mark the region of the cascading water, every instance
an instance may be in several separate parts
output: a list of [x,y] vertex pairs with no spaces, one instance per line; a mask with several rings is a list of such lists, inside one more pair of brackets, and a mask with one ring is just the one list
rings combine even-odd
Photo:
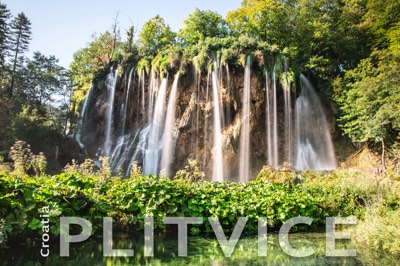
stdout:
[[88,110],[89,103],[92,96],[93,86],[91,86],[88,91],[85,97],[85,99],[83,103],[82,110],[80,114],[78,125],[78,131],[75,137],[76,140],[81,147],[82,149],[85,146],[83,142],[83,136],[85,133],[86,126],[86,122],[88,118],[87,114]]
[[279,164],[278,143],[278,127],[277,118],[278,120],[277,113],[277,91],[276,70],[276,66],[275,64],[273,71],[273,126],[272,130],[273,150],[273,162],[272,166],[276,168]]
[[[167,102],[167,79],[160,81],[153,70],[148,77],[143,70],[136,79],[132,68],[125,77],[124,88],[117,88],[118,70],[113,68],[108,75],[102,97],[107,100],[103,107],[104,112],[97,115],[95,110],[89,112],[89,106],[99,106],[100,101],[93,99],[93,88],[89,89],[83,104],[78,126],[79,130],[75,137],[81,146],[88,145],[87,154],[95,159],[100,155],[110,157],[110,168],[115,173],[122,170],[128,175],[134,162],[143,167],[144,174],[157,174],[163,169],[166,176],[173,176],[172,168],[183,167],[187,157],[201,161],[200,169],[208,173],[212,172],[212,181],[226,181],[223,174],[230,169],[223,167],[238,162],[239,172],[231,174],[238,176],[239,182],[247,182],[253,169],[259,163],[250,161],[250,157],[259,156],[267,150],[267,163],[276,169],[280,163],[289,162],[300,170],[327,170],[336,168],[332,142],[320,102],[311,85],[305,77],[301,77],[301,93],[292,110],[291,97],[295,96],[289,82],[290,74],[285,60],[283,69],[278,61],[271,71],[266,73],[266,97],[265,102],[255,95],[251,99],[251,65],[248,57],[244,70],[243,95],[237,95],[240,85],[235,83],[237,70],[231,80],[228,65],[219,68],[215,60],[206,77],[202,77],[200,72],[195,72],[194,79],[186,74],[180,74],[182,88],[179,98],[177,93],[178,75],[176,76]],[[255,123],[260,119],[264,102],[265,103],[266,137],[266,147],[250,146],[252,138],[258,139],[262,137]],[[91,129],[101,118],[105,119],[103,130],[88,132],[84,125],[90,122]],[[104,143],[95,144],[96,137],[103,138],[96,133],[105,134]],[[237,101],[242,99],[243,103],[237,109]],[[233,118],[228,118],[230,110]],[[225,116],[227,124],[222,123]],[[192,85],[186,81],[193,81]],[[250,149],[254,155],[250,156]],[[257,157],[261,160],[266,158]]]
[[118,76],[118,68],[117,66],[117,70],[114,72],[112,67],[110,72],[107,76],[107,92],[108,96],[107,107],[106,119],[105,140],[104,142],[102,156],[107,157],[111,156],[110,155],[113,143],[112,135],[113,127],[113,113],[114,107],[115,93]]
[[[209,98],[210,77],[211,73],[212,72],[208,71],[207,76],[206,92],[205,101],[205,108],[204,127],[203,137],[204,139],[204,146],[206,146],[208,142],[209,136],[208,129],[209,131],[208,124],[208,116],[209,118],[208,111],[209,110],[208,108],[210,103]],[[206,166],[209,158],[208,157],[206,154],[203,157],[203,166]]]
[[159,164],[162,146],[162,136],[164,125],[165,109],[165,105],[167,85],[167,79],[164,78],[161,83],[159,88],[157,97],[154,109],[153,118],[152,118],[150,130],[147,141],[147,147],[145,151],[143,166],[144,173],[145,175],[152,174],[158,174],[159,168]]
[[295,162],[296,169],[303,170],[312,170],[316,171],[327,170],[331,170],[336,168],[336,161],[331,137],[327,121],[319,99],[312,85],[304,75],[300,75],[301,85],[301,92],[296,101],[296,138],[297,148]]
[[269,75],[268,71],[265,71],[266,81],[266,117],[267,137],[266,135],[267,141],[267,155],[268,165],[277,168],[279,165],[278,142],[278,126],[277,103],[277,91],[276,70],[276,66],[275,64],[272,73],[272,83],[270,83]]
[[167,177],[171,177],[171,164],[173,160],[175,145],[174,127],[176,114],[175,115],[176,109],[176,99],[179,77],[179,71],[174,80],[173,84],[169,98],[166,117],[164,130],[162,143],[163,143],[161,162],[161,168],[164,172]]
[[155,75],[153,72],[153,70],[151,70],[149,85],[148,94],[148,110],[147,108],[148,120],[149,122],[152,121],[154,108],[154,100],[157,88],[158,88],[159,84],[158,78],[154,77]]
[[131,85],[132,81],[132,77],[134,68],[132,68],[129,73],[128,83],[126,92],[124,98],[125,98],[122,110],[122,115],[121,119],[122,123],[121,132],[121,136],[124,136],[126,128],[126,122],[127,118],[126,117],[127,115],[128,105],[130,94],[131,87],[134,87],[132,86]]
[[268,165],[272,166],[274,164],[273,151],[272,134],[271,111],[272,113],[271,106],[271,93],[269,77],[268,75],[268,71],[265,71],[266,81],[266,112],[267,138],[267,153]]
[[220,94],[218,84],[217,69],[214,69],[212,73],[213,102],[213,113],[214,121],[213,119],[214,138],[213,175],[213,181],[223,182],[223,170],[224,168],[223,161],[221,128],[220,105]]
[[127,87],[124,94],[124,102],[121,109],[121,116],[120,121],[122,122],[121,131],[111,154],[110,155],[110,160],[109,162],[111,170],[115,172],[119,170],[125,163],[128,158],[127,152],[129,144],[132,142],[132,134],[126,134],[125,136],[126,128],[127,114],[129,99],[131,92],[132,84],[131,86],[133,73],[134,68],[132,68],[129,73],[128,84],[127,82]]
[[249,55],[245,67],[243,97],[242,118],[242,122],[240,144],[240,159],[239,178],[240,182],[244,183],[249,181],[250,157],[250,114],[251,116],[250,107],[250,95],[251,89],[250,74],[251,76],[250,67],[251,59]]
[[292,155],[293,151],[292,144],[292,118],[291,97],[291,92],[288,74],[288,70],[287,61],[285,57],[284,58],[285,76],[284,85],[283,83],[284,101],[284,108],[285,130],[285,143],[286,147],[285,152],[285,161],[290,163],[294,163],[292,161]]
[[146,107],[145,98],[145,73],[143,69],[141,75],[139,78],[141,87],[142,97],[142,101],[141,112],[143,116],[145,113],[145,105]]

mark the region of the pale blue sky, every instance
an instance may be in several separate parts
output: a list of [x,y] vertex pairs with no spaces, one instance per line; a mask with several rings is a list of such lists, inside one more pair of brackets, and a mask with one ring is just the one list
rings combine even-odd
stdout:
[[237,8],[240,6],[241,0],[147,0],[143,1],[127,0],[35,0],[0,0],[1,2],[5,3],[14,15],[20,12],[24,12],[32,22],[32,27],[33,37],[30,47],[30,54],[34,51],[39,51],[47,55],[54,55],[59,59],[62,66],[68,67],[72,59],[72,56],[75,51],[85,46],[90,40],[93,33],[100,33],[110,29],[117,11],[119,16],[121,34],[133,23],[135,27],[140,29],[147,20],[158,14],[176,31],[181,27],[184,19],[197,7],[202,10],[210,10],[218,12],[225,17],[228,12]]

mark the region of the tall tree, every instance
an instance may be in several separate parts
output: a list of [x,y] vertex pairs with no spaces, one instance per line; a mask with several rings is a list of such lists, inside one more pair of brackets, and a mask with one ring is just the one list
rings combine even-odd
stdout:
[[141,55],[148,56],[152,56],[156,55],[157,51],[158,51],[167,45],[174,42],[175,34],[171,30],[169,26],[165,23],[164,19],[157,15],[157,16],[153,18],[146,22],[141,31],[139,37],[139,50]]
[[10,98],[13,96],[13,92],[15,84],[16,72],[19,60],[18,61],[18,57],[28,50],[29,41],[31,40],[31,23],[24,13],[20,13],[12,20],[11,25],[11,50],[13,54],[11,61],[12,65],[11,82],[8,93]]
[[3,68],[5,63],[5,59],[8,54],[9,46],[8,42],[9,34],[9,20],[11,16],[10,11],[8,10],[6,5],[2,3],[0,3],[0,68]]

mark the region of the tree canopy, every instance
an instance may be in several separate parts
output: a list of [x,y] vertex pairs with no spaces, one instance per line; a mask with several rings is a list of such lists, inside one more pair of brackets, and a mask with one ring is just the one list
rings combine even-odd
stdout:
[[175,38],[175,33],[172,32],[169,26],[165,23],[164,19],[157,15],[157,16],[151,19],[145,23],[139,35],[138,43],[139,51],[142,56],[155,56],[157,53],[168,45],[173,43]]
[[184,27],[180,31],[178,35],[182,40],[185,43],[189,45],[194,45],[203,40],[207,37],[213,38],[215,37],[219,38],[223,38],[228,36],[229,30],[225,21],[222,16],[217,13],[210,11],[203,11],[196,9],[184,22]]

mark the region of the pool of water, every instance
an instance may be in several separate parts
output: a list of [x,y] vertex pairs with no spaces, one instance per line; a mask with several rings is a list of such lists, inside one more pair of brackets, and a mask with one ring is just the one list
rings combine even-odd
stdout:
[[[396,260],[382,254],[368,254],[358,252],[356,257],[333,258],[325,256],[325,233],[305,233],[291,234],[289,240],[292,246],[299,249],[310,247],[314,249],[315,253],[309,257],[301,258],[290,257],[283,252],[280,246],[278,236],[273,234],[268,236],[268,248],[266,257],[258,257],[257,237],[243,237],[238,243],[233,254],[230,258],[225,258],[216,238],[189,237],[188,244],[188,257],[178,257],[178,242],[175,234],[164,236],[155,236],[154,247],[154,258],[144,257],[144,239],[139,234],[115,233],[114,238],[114,249],[134,249],[134,256],[129,258],[108,258],[103,256],[102,236],[93,236],[88,240],[79,244],[71,244],[70,254],[68,258],[59,256],[59,245],[57,241],[51,242],[50,257],[42,258],[40,254],[40,244],[30,247],[24,246],[9,248],[1,251],[0,265],[56,265],[61,266],[72,265],[76,266],[85,265],[178,265],[213,265],[217,266],[230,265],[363,265],[367,264],[380,265],[397,265]],[[338,240],[336,249],[351,249],[349,241]]]

